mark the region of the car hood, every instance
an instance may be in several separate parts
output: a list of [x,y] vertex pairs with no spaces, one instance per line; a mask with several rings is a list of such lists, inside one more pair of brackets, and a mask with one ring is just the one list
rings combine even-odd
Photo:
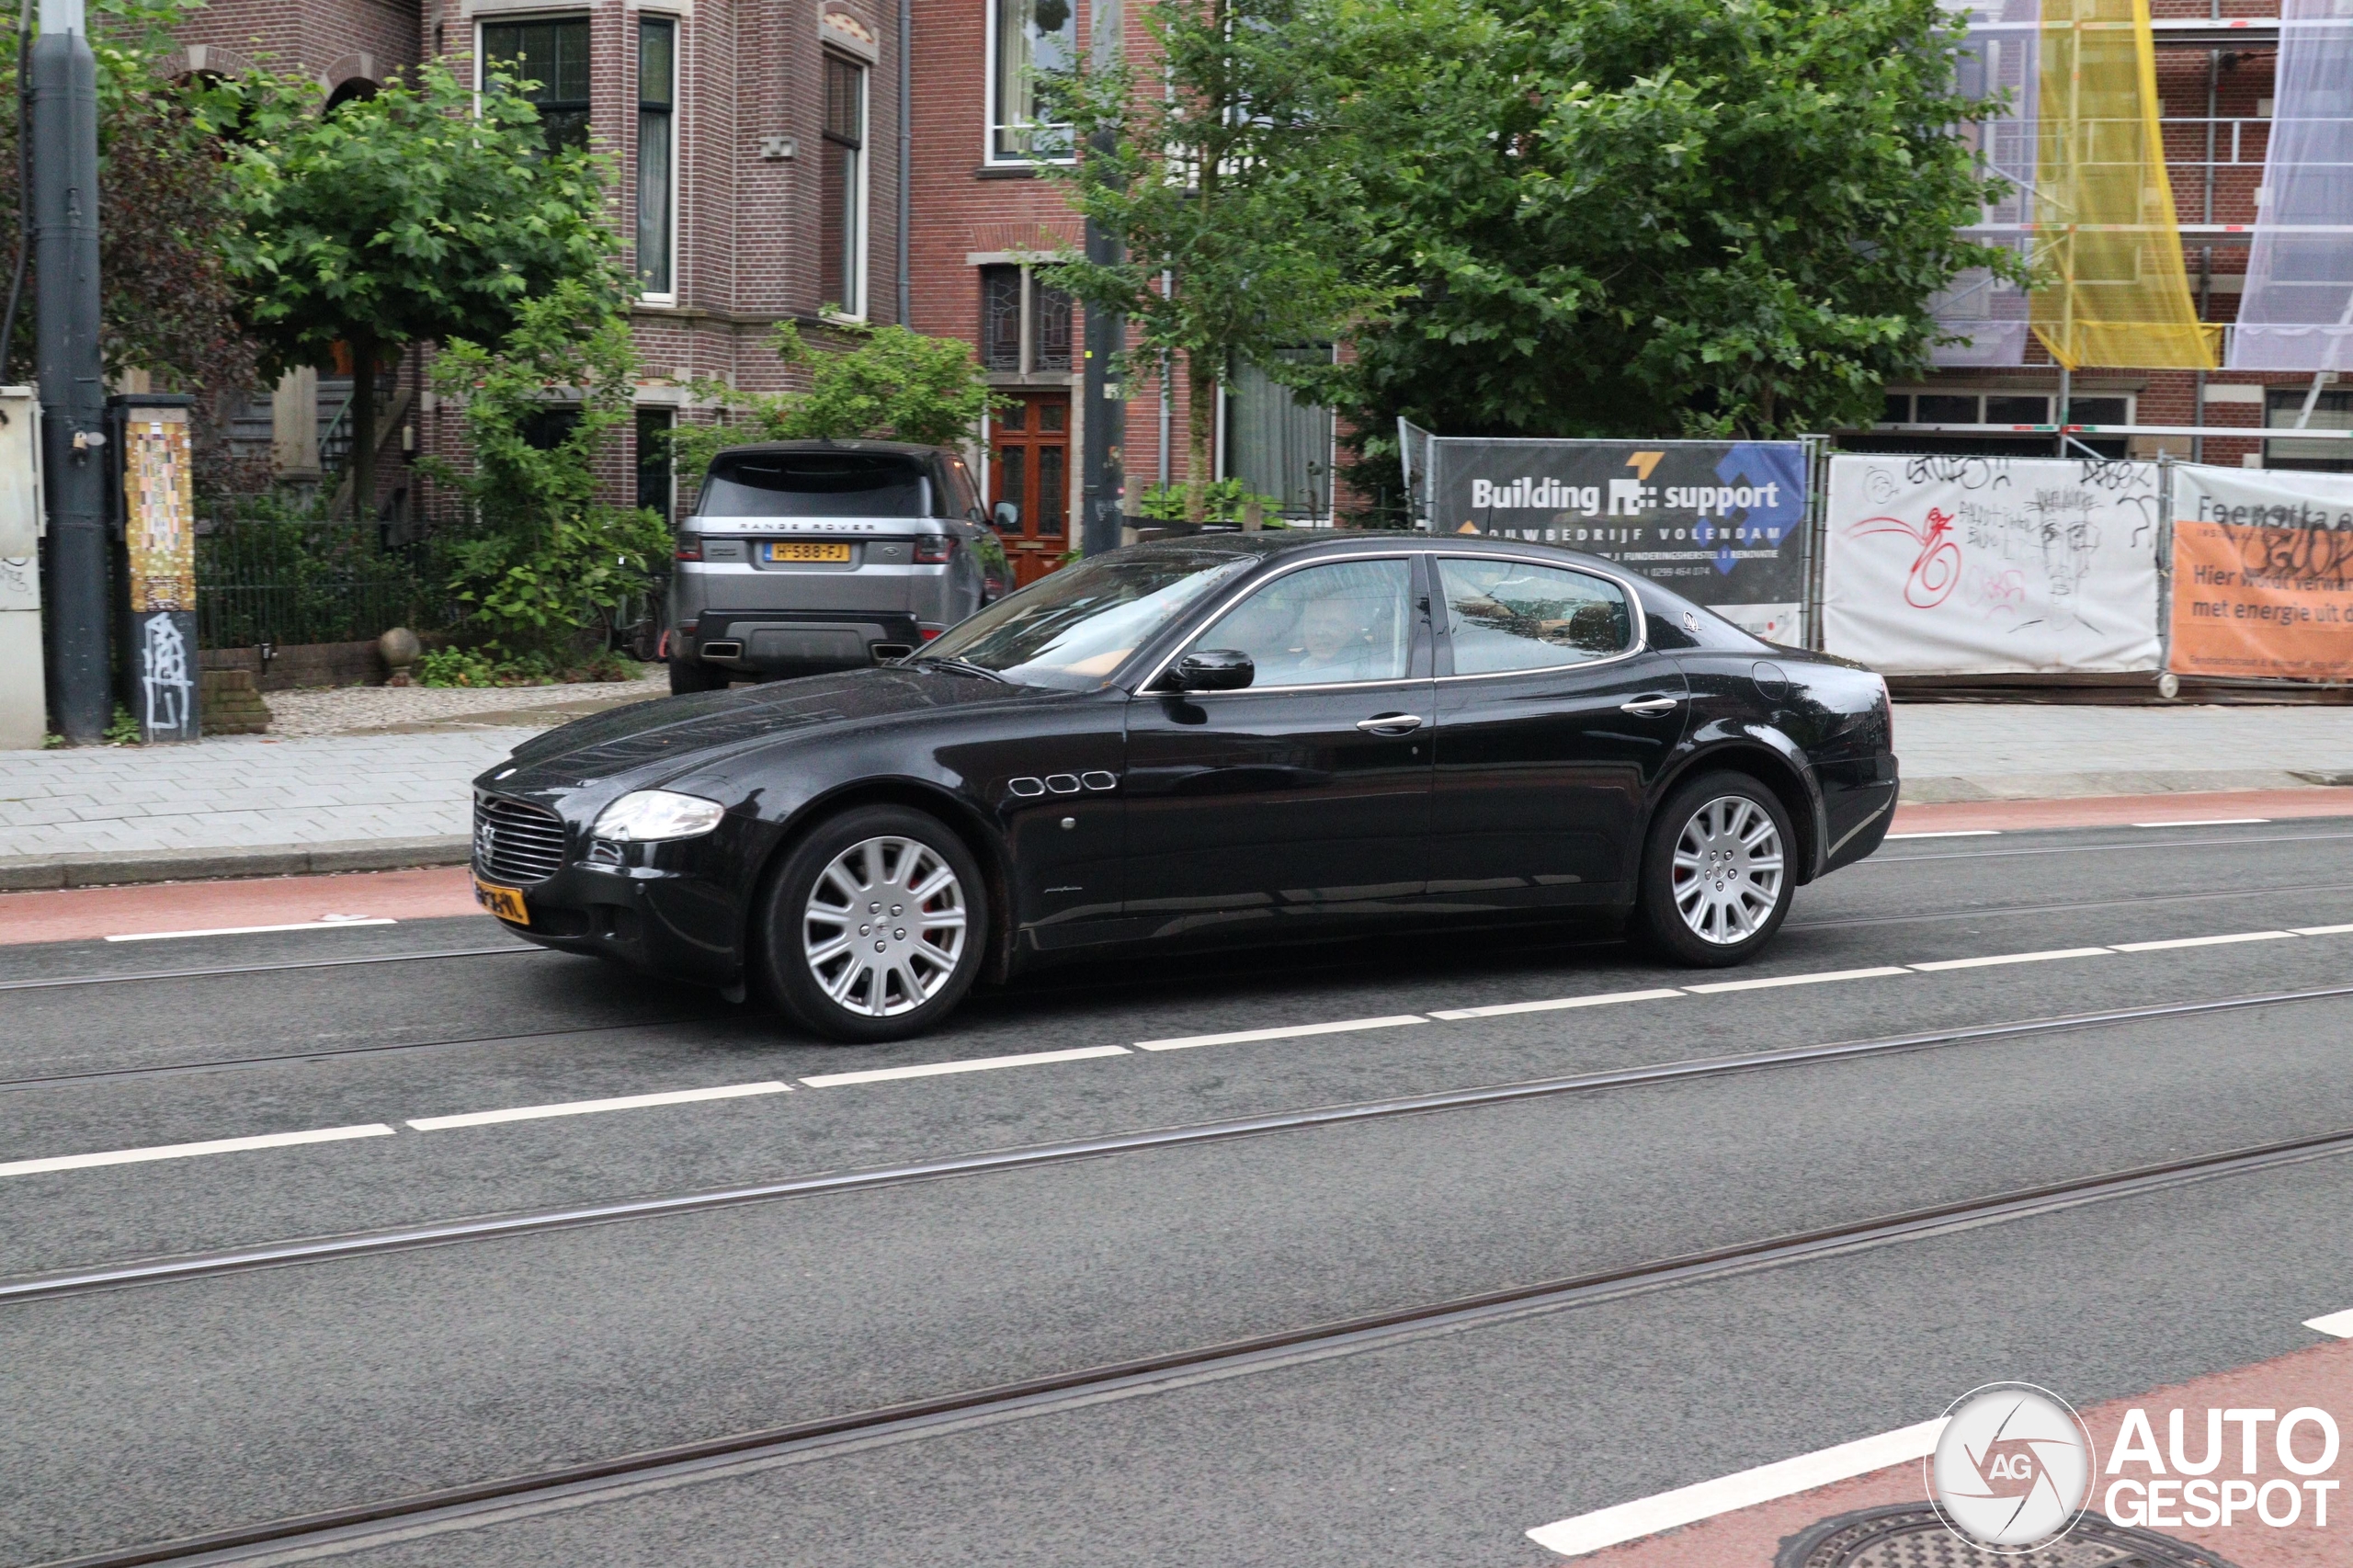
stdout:
[[625,775],[640,785],[793,732],[824,732],[958,710],[1068,699],[1071,693],[909,667],[892,666],[813,676],[739,689],[654,699],[574,721],[527,742],[483,781],[515,790],[589,786]]

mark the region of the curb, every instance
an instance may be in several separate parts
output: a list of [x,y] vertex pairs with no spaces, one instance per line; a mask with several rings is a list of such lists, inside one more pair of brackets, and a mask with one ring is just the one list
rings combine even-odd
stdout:
[[461,865],[471,860],[471,840],[461,835],[403,839],[346,841],[301,846],[142,852],[128,854],[96,852],[47,856],[0,858],[0,892],[8,892],[223,879],[310,875]]

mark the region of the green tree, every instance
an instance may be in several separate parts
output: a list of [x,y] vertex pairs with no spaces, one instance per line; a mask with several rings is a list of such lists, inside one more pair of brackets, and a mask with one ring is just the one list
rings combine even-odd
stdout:
[[537,110],[505,75],[479,97],[439,63],[321,114],[315,85],[299,77],[248,77],[223,93],[222,112],[237,116],[227,165],[242,223],[228,250],[234,273],[247,291],[247,324],[266,347],[269,371],[325,362],[335,343],[347,344],[353,361],[353,494],[363,516],[372,506],[375,444],[374,367],[408,344],[449,339],[494,342],[516,325],[524,301],[551,295],[597,303],[591,320],[622,296],[616,236],[606,216],[609,158],[578,148],[548,149]]
[[1048,83],[1047,103],[1085,150],[1075,165],[1044,166],[1067,185],[1074,207],[1122,244],[1126,259],[1110,266],[1059,256],[1043,276],[1092,308],[1124,314],[1131,335],[1118,373],[1132,377],[1168,354],[1181,359],[1189,396],[1187,518],[1201,520],[1214,453],[1218,383],[1236,367],[1253,364],[1278,382],[1310,392],[1329,383],[1331,368],[1283,357],[1282,350],[1330,340],[1393,296],[1368,249],[1367,210],[1351,176],[1362,161],[1344,152],[1342,101],[1347,84],[1334,70],[1320,0],[1146,0],[1142,13],[1152,40],[1148,65],[1088,66]]
[[1414,287],[1401,305],[1358,336],[1339,403],[1364,445],[1355,478],[1395,484],[1394,420],[1401,415],[1447,434],[1769,437],[1874,419],[1882,381],[1919,369],[1937,335],[1929,301],[1963,268],[1986,265],[2014,276],[2012,259],[1955,234],[1977,217],[1987,188],[1957,128],[1986,111],[1958,95],[1955,68],[1962,21],[1927,0],[1333,0],[1331,46],[1354,86],[1344,106],[1383,259]]
[[613,629],[625,604],[647,589],[656,562],[667,556],[670,540],[656,513],[610,505],[597,466],[614,433],[632,420],[637,363],[627,319],[598,278],[569,278],[516,305],[513,325],[494,347],[458,336],[446,341],[433,369],[435,389],[460,407],[472,466],[462,470],[438,458],[422,464],[428,475],[463,497],[467,514],[449,549],[451,590],[507,653],[563,657],[586,652],[583,635]]
[[846,324],[827,330],[847,336],[857,346],[840,352],[813,352],[790,321],[778,324],[769,342],[785,364],[808,367],[811,381],[806,392],[749,392],[710,380],[690,383],[694,393],[724,410],[724,424],[682,424],[672,433],[673,455],[683,475],[700,477],[713,454],[724,447],[765,440],[874,437],[939,446],[954,446],[975,431],[995,400],[970,346],[958,339],[927,337],[898,325],[876,327]]

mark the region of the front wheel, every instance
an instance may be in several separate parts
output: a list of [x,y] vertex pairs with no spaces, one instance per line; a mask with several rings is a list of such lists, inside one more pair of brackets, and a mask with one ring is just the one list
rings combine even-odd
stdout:
[[961,839],[940,821],[916,810],[888,806],[856,809],[822,824],[790,851],[770,882],[760,930],[766,978],[787,1013],[809,1030],[831,1040],[858,1042],[896,1040],[925,1032],[954,1008],[976,979],[987,940],[987,906],[979,866]]
[[1750,776],[1727,772],[1707,775],[1678,787],[1655,816],[1640,870],[1636,925],[1648,945],[1674,960],[1695,966],[1718,967],[1742,963],[1769,941],[1787,914],[1794,889],[1790,861],[1794,845],[1787,813],[1773,791]]

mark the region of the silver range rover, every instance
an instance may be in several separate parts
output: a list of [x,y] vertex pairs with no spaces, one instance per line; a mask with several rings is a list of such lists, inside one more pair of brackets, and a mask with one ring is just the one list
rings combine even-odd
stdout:
[[863,666],[906,655],[980,608],[987,595],[990,533],[968,467],[959,455],[940,449],[879,441],[788,441],[728,449],[713,459],[694,513],[680,521],[666,606],[665,650],[674,692],[714,690],[735,679],[772,679]]

